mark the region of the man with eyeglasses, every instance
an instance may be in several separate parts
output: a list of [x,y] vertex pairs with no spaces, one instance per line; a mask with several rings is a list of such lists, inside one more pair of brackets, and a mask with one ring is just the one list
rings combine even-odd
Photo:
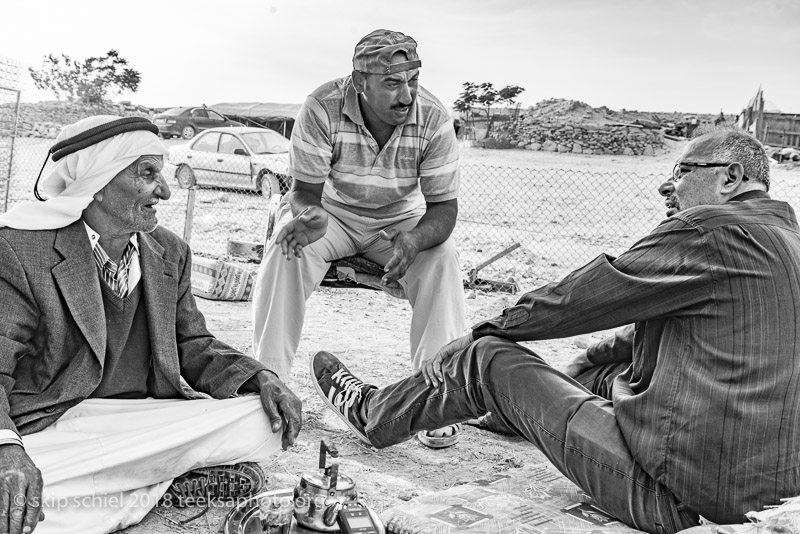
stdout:
[[[363,37],[354,48],[352,75],[323,84],[308,97],[298,116],[291,136],[290,171],[293,178],[292,189],[283,199],[274,237],[264,252],[253,297],[254,349],[257,358],[286,382],[302,333],[307,300],[319,285],[333,260],[358,254],[384,267],[381,285],[388,294],[409,300],[413,311],[409,337],[412,369],[416,371],[445,344],[464,334],[465,312],[462,276],[456,248],[451,236],[457,217],[459,176],[457,139],[448,109],[418,83],[422,65],[415,40],[405,34],[380,28]],[[458,440],[459,425],[419,434],[423,443],[437,448],[452,445]]]
[[[743,130],[719,129],[696,138],[687,145],[671,177],[658,191],[666,198],[668,218],[616,259],[604,254],[560,281],[531,291],[497,317],[475,324],[471,333],[449,344],[418,374],[380,389],[355,378],[337,358],[325,351],[312,356],[311,369],[319,393],[361,439],[379,448],[399,443],[417,431],[491,413],[500,425],[527,439],[601,507],[632,527],[657,534],[670,533],[698,524],[699,515],[718,523],[742,523],[745,513],[800,493],[800,230],[792,207],[769,196],[769,164],[761,144]],[[561,373],[519,342],[572,336],[616,327],[624,327],[578,356]]]

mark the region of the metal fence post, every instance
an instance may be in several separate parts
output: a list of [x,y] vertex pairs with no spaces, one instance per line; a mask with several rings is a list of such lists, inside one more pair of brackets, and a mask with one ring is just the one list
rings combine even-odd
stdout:
[[192,229],[194,206],[195,204],[196,190],[195,186],[188,189],[187,204],[186,216],[184,226],[184,233],[183,237],[186,242],[190,244]]
[[16,90],[16,101],[14,119],[14,124],[11,137],[11,141],[6,187],[3,203],[3,212],[7,211],[9,195],[11,187],[11,176],[13,167],[13,163],[15,146],[15,142],[18,132],[20,97],[20,91]]
[[12,185],[11,180],[13,165],[15,142],[18,132],[20,101],[20,91],[15,89],[0,86],[0,91],[7,91],[16,95],[16,99],[14,111],[14,118],[13,127],[11,130],[10,145],[8,163],[6,171],[5,188],[2,200],[2,212],[7,211],[10,191]]

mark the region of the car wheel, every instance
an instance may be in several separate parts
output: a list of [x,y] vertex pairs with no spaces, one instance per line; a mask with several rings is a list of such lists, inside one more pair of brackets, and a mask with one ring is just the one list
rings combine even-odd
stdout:
[[257,186],[263,197],[269,199],[272,195],[280,193],[280,184],[276,175],[268,171],[263,171],[258,175]]
[[176,179],[180,187],[186,189],[190,188],[196,185],[196,179],[193,170],[188,165],[182,164],[177,168],[176,174]]
[[181,137],[186,140],[190,140],[191,139],[196,135],[196,131],[194,127],[189,125],[186,125],[182,130],[182,132]]

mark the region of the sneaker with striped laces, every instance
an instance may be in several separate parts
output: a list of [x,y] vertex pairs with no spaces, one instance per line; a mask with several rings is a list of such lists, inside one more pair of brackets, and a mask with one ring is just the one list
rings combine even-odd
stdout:
[[365,425],[361,419],[361,408],[365,398],[365,394],[376,387],[365,383],[356,377],[333,355],[323,350],[311,356],[309,363],[311,375],[316,389],[324,401],[364,443],[371,445],[365,431]]

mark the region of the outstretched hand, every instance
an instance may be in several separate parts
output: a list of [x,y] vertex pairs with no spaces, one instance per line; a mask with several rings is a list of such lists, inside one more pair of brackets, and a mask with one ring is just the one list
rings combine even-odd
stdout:
[[444,362],[455,354],[464,350],[475,340],[473,333],[470,333],[455,340],[450,342],[438,351],[431,359],[424,361],[421,369],[415,372],[414,376],[418,376],[422,374],[428,386],[436,387],[443,382],[443,375],[442,366]]
[[384,267],[385,274],[380,281],[382,285],[395,289],[400,287],[398,280],[404,276],[410,266],[414,261],[419,251],[419,246],[414,237],[410,232],[400,231],[393,229],[383,230],[379,233],[380,237],[391,242],[393,246],[393,255]]
[[305,209],[280,229],[276,237],[275,244],[281,247],[282,254],[290,261],[292,256],[300,258],[304,247],[316,241],[325,235],[327,229],[328,213],[321,207],[314,206]]

